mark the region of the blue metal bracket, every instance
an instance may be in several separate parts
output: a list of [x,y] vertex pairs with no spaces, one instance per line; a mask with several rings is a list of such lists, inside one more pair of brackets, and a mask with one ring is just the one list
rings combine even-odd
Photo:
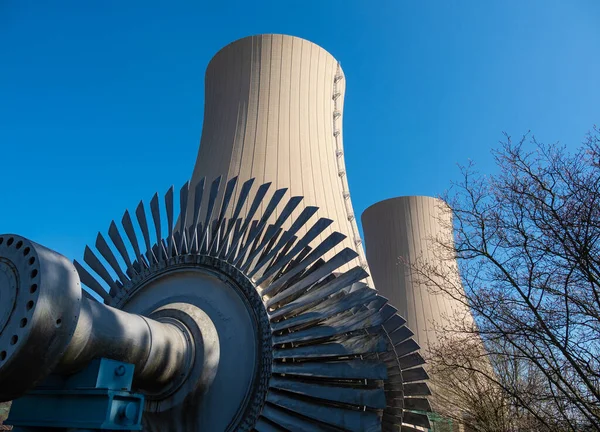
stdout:
[[7,423],[16,426],[15,431],[30,432],[48,432],[51,427],[53,432],[57,432],[61,429],[95,431],[129,431],[142,429],[141,423],[144,405],[144,395],[131,392],[134,366],[129,364],[103,358],[94,360],[83,370],[73,375],[68,376],[52,375],[32,391],[13,402]]

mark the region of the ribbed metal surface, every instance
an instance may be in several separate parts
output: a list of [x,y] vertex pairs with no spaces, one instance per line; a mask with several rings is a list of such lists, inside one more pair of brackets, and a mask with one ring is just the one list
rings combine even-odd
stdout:
[[[184,269],[208,267],[234,279],[257,316],[261,366],[254,370],[260,383],[244,409],[243,425],[234,430],[302,430],[393,431],[401,425],[429,426],[427,415],[421,411],[432,411],[426,396],[431,394],[419,349],[405,321],[389,303],[363,281],[369,275],[360,265],[346,271],[340,270],[359,256],[353,249],[345,248],[328,259],[323,260],[345,237],[336,231],[310,250],[306,246],[317,239],[334,222],[326,217],[316,220],[317,207],[306,207],[286,232],[280,228],[301,202],[295,197],[283,199],[286,189],[270,192],[268,183],[252,188],[253,178],[242,184],[241,201],[228,200],[229,193],[237,184],[236,177],[226,182],[218,178],[209,185],[203,178],[193,196],[205,198],[189,200],[180,205],[181,214],[194,215],[194,228],[182,231],[174,224],[173,187],[169,188],[163,200],[156,193],[149,203],[151,217],[145,215],[144,204],[140,203],[136,212],[139,221],[152,221],[153,226],[145,226],[144,231],[157,233],[155,246],[142,255],[136,246],[120,248],[123,237],[114,221],[110,224],[109,237],[116,240],[113,250],[99,233],[96,249],[109,265],[101,263],[91,248],[87,248],[83,258],[97,276],[82,271],[88,288],[97,293],[111,291],[106,302],[133,313],[141,313],[150,305],[168,300],[171,296],[179,302],[208,306],[213,324],[225,319],[226,325],[214,324],[224,332],[219,334],[219,372],[210,389],[203,389],[203,397],[185,406],[186,430],[203,430],[228,417],[219,417],[225,408],[237,408],[230,383],[245,381],[231,378],[234,370],[253,370],[241,345],[254,339],[243,334],[254,326],[232,319],[242,315],[238,309],[228,316],[227,302],[221,297],[198,303],[198,298],[220,289],[203,280],[186,278]],[[185,423],[167,409],[163,414],[147,412],[144,419],[147,431],[162,431]],[[245,203],[250,203],[245,219],[223,219],[230,205],[236,213]],[[275,208],[281,208],[276,224],[265,227],[264,221]],[[115,253],[121,254],[127,266],[111,268]],[[127,249],[136,251],[142,259],[130,260]],[[131,228],[126,210],[122,225],[125,231]],[[223,205],[215,207],[215,197],[224,193]],[[111,280],[109,267],[123,280]],[[180,197],[190,189],[187,183],[180,190]],[[219,392],[219,384],[229,387],[228,392]],[[166,218],[159,218],[163,201]],[[208,217],[198,223],[200,213]],[[255,210],[262,206],[264,211],[257,215]],[[168,282],[160,287],[161,276]],[[305,235],[296,235],[304,226]],[[162,238],[158,233],[168,233],[168,238]],[[79,272],[84,267],[75,262]]]
[[[343,108],[345,81],[337,60],[319,46],[300,38],[282,35],[258,35],[235,41],[218,52],[209,64],[206,74],[205,114],[200,149],[190,185],[190,194],[201,177],[206,177],[210,181],[220,175],[226,178],[238,177],[242,180],[253,178],[260,184],[270,182],[275,189],[287,188],[292,196],[304,196],[304,204],[319,206],[317,217],[328,217],[334,221],[314,242],[321,242],[335,230],[348,237],[333,249],[327,258],[349,246],[360,254],[345,269],[359,262],[366,265],[347,186],[343,155],[341,126],[343,119]],[[300,209],[294,209],[290,221],[296,220],[300,214]],[[268,219],[271,224],[279,215],[279,209]],[[250,208],[248,203],[240,214],[243,218]],[[266,207],[263,203],[257,213],[262,215]],[[240,192],[239,184],[233,194],[236,199]],[[288,229],[291,222],[286,222],[282,229]],[[231,218],[232,208],[225,217]],[[304,227],[298,235],[306,233]],[[188,222],[192,220],[192,215],[188,215]]]
[[[423,355],[427,356],[430,347],[434,346],[438,340],[438,333],[451,324],[449,321],[458,314],[471,316],[465,306],[453,299],[449,295],[433,294],[408,271],[407,266],[413,265],[420,260],[433,265],[440,264],[440,247],[435,245],[439,240],[452,241],[452,226],[451,213],[446,203],[439,199],[422,196],[408,196],[395,198],[379,202],[368,208],[362,215],[362,221],[367,249],[367,256],[376,289],[391,302],[407,321],[407,325],[415,334],[415,339],[422,348]],[[456,269],[452,276],[456,282],[459,277],[455,261],[447,261],[442,265],[446,268]]]

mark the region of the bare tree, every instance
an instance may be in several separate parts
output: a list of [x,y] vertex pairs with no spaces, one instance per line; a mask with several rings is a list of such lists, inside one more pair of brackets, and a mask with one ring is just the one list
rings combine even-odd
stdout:
[[[578,150],[572,153],[560,145],[544,145],[526,136],[515,144],[508,135],[494,155],[499,169],[496,175],[481,175],[472,163],[462,169],[462,178],[445,197],[453,212],[454,242],[440,239],[435,243],[441,258],[435,262],[419,262],[411,269],[428,288],[448,295],[470,307],[476,321],[456,320],[456,326],[446,331],[483,341],[494,371],[491,375],[485,366],[453,357],[451,347],[441,345],[437,358],[442,361],[437,367],[461,367],[454,373],[463,374],[472,370],[500,391],[508,406],[508,413],[519,413],[532,420],[533,430],[563,430],[567,431],[600,430],[600,131],[595,128]],[[529,430],[508,425],[495,430]],[[456,277],[456,259],[460,270],[460,281]],[[449,342],[456,348],[456,338]]]
[[436,412],[444,418],[453,420],[469,432],[534,432],[543,431],[560,432],[568,430],[555,412],[554,401],[543,398],[547,384],[542,374],[532,363],[516,354],[509,355],[505,348],[496,347],[493,352],[483,350],[481,342],[473,335],[462,339],[452,338],[443,338],[431,352],[428,360],[431,377],[430,384],[434,391],[434,405]]

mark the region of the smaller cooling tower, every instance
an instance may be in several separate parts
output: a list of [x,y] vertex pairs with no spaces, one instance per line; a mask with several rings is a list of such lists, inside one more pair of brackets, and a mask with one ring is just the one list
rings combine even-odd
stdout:
[[450,209],[446,203],[440,199],[423,196],[406,196],[381,201],[368,208],[362,215],[362,221],[366,246],[366,254],[374,284],[378,291],[390,301],[407,320],[408,326],[415,334],[415,338],[422,348],[424,356],[428,354],[429,348],[435,345],[441,332],[452,324],[450,320],[466,316],[470,319],[470,313],[465,306],[449,296],[431,292],[419,278],[408,269],[421,261],[435,266],[439,265],[446,269],[451,268],[451,276],[458,287],[459,278],[458,269],[454,260],[446,261],[437,242],[452,243],[452,217]]

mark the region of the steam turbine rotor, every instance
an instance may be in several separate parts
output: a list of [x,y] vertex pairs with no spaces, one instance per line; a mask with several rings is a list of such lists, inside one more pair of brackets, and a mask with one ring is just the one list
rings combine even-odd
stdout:
[[[13,235],[37,259],[41,280],[31,279],[31,270],[23,250],[0,245],[0,300],[15,305],[9,314],[7,306],[0,306],[0,350],[6,349],[14,332],[27,346],[45,336],[53,349],[47,356],[37,351],[32,362],[41,371],[37,376],[19,383],[8,397],[17,397],[50,372],[70,373],[93,354],[135,364],[135,385],[145,393],[144,431],[184,430],[247,431],[323,430],[376,431],[430,425],[422,411],[430,410],[426,397],[429,392],[417,344],[396,310],[363,281],[368,274],[360,265],[342,273],[338,270],[358,256],[355,251],[345,247],[326,261],[322,258],[338,246],[345,236],[334,232],[319,243],[317,239],[332,222],[324,218],[311,222],[318,208],[306,206],[286,231],[282,228],[303,199],[293,196],[278,210],[287,190],[279,189],[266,201],[269,184],[263,184],[252,194],[253,179],[238,186],[236,177],[226,182],[223,192],[220,177],[206,187],[203,179],[189,195],[189,182],[180,189],[179,220],[174,213],[173,187],[167,191],[162,207],[157,193],[151,200],[149,214],[141,201],[135,211],[136,227],[128,210],[121,219],[122,230],[113,221],[107,233],[112,245],[99,233],[94,248],[86,247],[83,262],[64,263],[64,258],[53,252],[52,260],[45,260],[45,248]],[[63,325],[46,335],[17,333],[21,315],[44,328],[56,317],[59,310]],[[9,379],[8,366],[25,357],[10,347],[0,365],[0,388]],[[34,314],[26,315],[29,298],[26,289],[37,281],[40,300]],[[43,265],[60,263],[56,279]],[[58,294],[67,282],[68,301]],[[297,235],[307,223],[310,227],[303,236]],[[82,297],[79,282],[88,290]]]

